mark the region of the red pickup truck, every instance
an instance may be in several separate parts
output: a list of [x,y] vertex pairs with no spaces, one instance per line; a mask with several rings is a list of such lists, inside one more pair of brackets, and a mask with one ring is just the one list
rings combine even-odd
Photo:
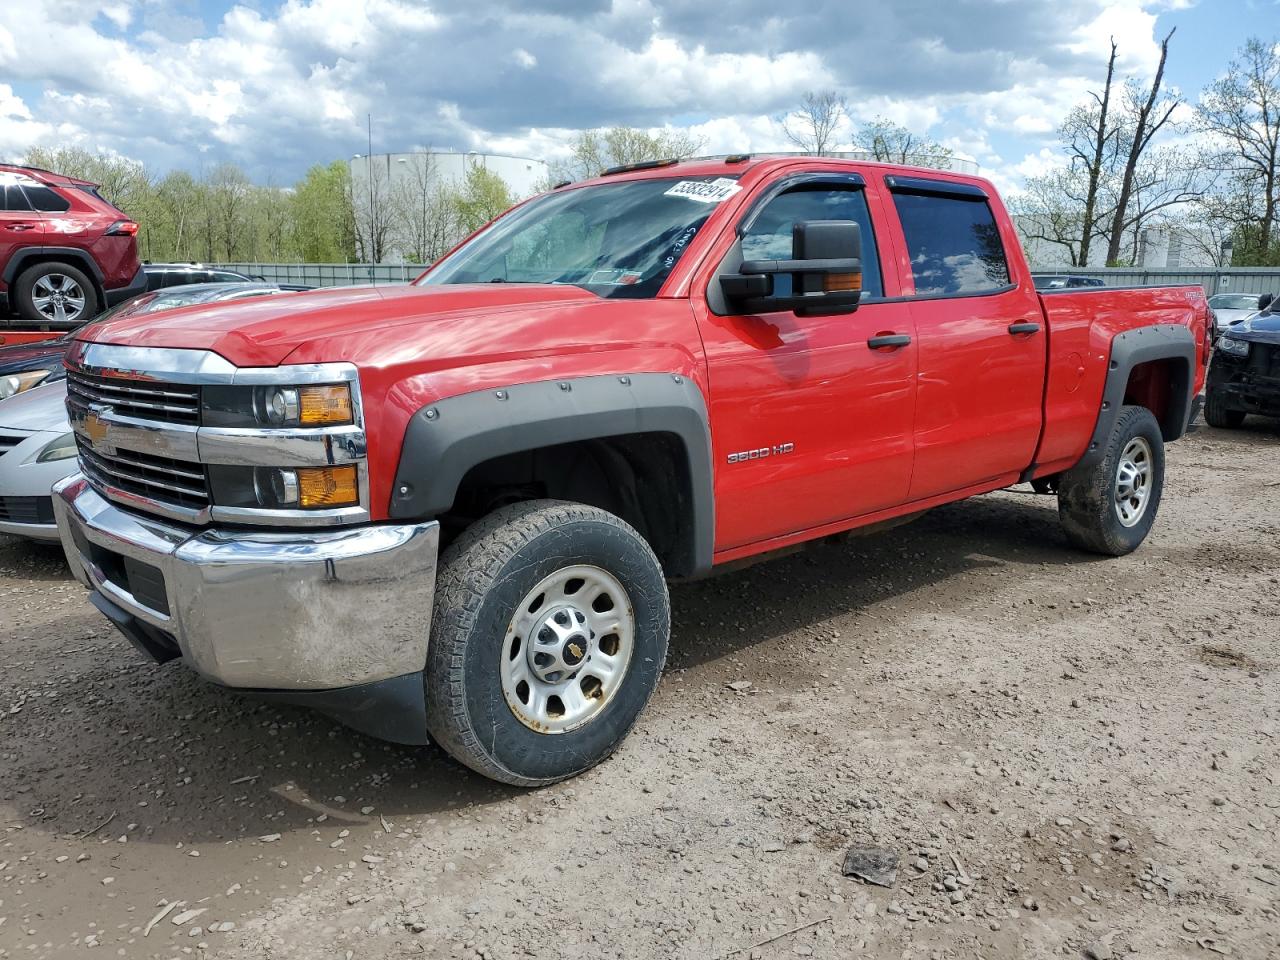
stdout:
[[68,402],[83,471],[54,489],[58,521],[69,560],[97,607],[155,661],[180,658],[216,684],[313,705],[356,728],[401,743],[437,742],[465,765],[503,782],[534,786],[578,774],[615,750],[654,691],[669,643],[668,579],[702,575],[725,563],[1027,481],[1057,498],[1069,542],[1111,556],[1135,550],[1152,526],[1162,494],[1165,444],[1182,436],[1195,412],[1209,347],[1207,306],[1200,287],[1036,291],[1011,221],[991,185],[975,177],[835,159],[736,157],[722,160],[648,164],[556,189],[509,210],[406,287],[347,289],[175,310],[163,319],[109,321],[85,327],[68,356]]

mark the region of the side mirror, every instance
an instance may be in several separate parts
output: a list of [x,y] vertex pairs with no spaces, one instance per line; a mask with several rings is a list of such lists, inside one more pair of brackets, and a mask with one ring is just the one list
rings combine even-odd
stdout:
[[[854,312],[858,307],[862,284],[860,227],[856,222],[842,220],[799,221],[793,225],[792,260],[743,261],[738,274],[720,277],[722,291],[731,305],[748,313],[761,313],[793,309],[798,315],[828,315]],[[777,275],[790,275],[789,289],[775,292]]]

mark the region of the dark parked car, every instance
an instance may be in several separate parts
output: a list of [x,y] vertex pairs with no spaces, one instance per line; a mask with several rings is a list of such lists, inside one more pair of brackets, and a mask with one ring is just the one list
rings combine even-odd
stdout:
[[1051,290],[1073,288],[1101,287],[1106,285],[1100,278],[1075,275],[1033,275],[1035,290]]
[[[48,340],[0,348],[0,401],[39,384],[62,379],[65,373],[62,361],[73,340],[76,330]],[[278,294],[286,291],[277,285],[257,282],[235,282],[188,285],[163,291],[144,293],[116,306],[94,319],[103,320],[122,316],[156,312],[199,303],[208,303]]]
[[[230,282],[267,282],[261,277],[247,275],[214,266],[192,263],[144,263],[143,268],[146,278],[146,290],[151,291],[185,285]],[[294,291],[302,291],[314,288],[307,285],[273,283],[279,290]]]
[[0,163],[0,306],[18,313],[24,321],[64,329],[92,317],[102,309],[143,291],[146,284],[136,252],[137,223],[102,197],[94,183],[27,166]]
[[1280,313],[1269,308],[1263,312],[1232,324],[1219,334],[1208,376],[1204,419],[1212,426],[1222,428],[1239,427],[1248,413],[1280,418]]

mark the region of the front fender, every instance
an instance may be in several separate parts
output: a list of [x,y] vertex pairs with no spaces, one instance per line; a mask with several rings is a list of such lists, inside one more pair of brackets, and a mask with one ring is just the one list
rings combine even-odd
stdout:
[[696,383],[681,374],[636,373],[533,382],[472,392],[442,399],[415,412],[407,427],[390,503],[390,516],[395,519],[435,517],[452,507],[459,485],[471,468],[496,457],[572,442],[638,434],[662,433],[677,436],[684,450],[691,485],[694,566],[698,572],[711,568],[714,545],[714,504],[710,430],[706,402]]

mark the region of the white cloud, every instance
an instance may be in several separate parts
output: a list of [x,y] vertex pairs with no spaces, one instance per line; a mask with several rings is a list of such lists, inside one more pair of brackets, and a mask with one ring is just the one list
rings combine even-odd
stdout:
[[[810,90],[834,88],[848,95],[856,123],[883,116],[936,139],[1015,182],[1030,157],[1042,156],[1067,110],[1100,81],[1110,35],[1121,43],[1120,72],[1144,75],[1156,64],[1156,14],[1184,6],[1189,0],[1059,0],[1054,4],[977,0],[960,6],[917,0],[815,13],[759,0],[741,0],[733,19],[713,7],[667,0],[260,0],[233,2],[215,23],[177,13],[161,0],[0,0],[0,154],[15,156],[35,143],[86,142],[142,159],[157,168],[232,159],[256,175],[288,180],[310,165],[365,150],[365,114],[373,114],[375,149],[403,149],[413,143],[557,158],[576,129],[617,124],[654,128],[677,124],[705,140],[707,153],[787,149],[789,145],[776,119]],[[38,20],[58,42],[59,57],[32,57],[16,39]]]

